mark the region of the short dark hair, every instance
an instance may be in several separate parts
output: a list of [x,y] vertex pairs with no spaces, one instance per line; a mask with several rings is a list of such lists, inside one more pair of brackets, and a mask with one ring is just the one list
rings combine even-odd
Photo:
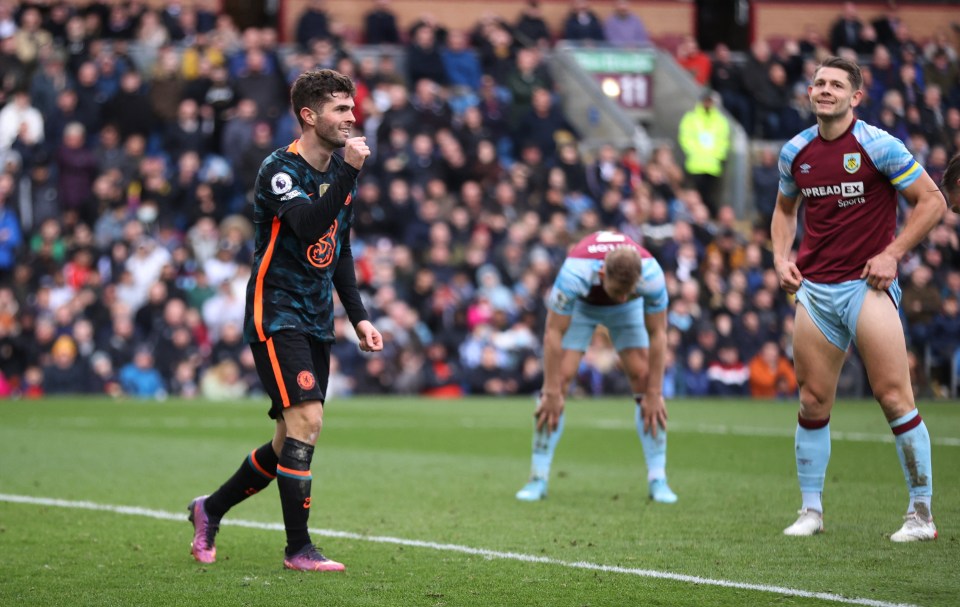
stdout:
[[960,186],[958,186],[958,180],[960,180],[960,153],[956,153],[950,160],[942,177],[941,186],[947,193],[955,192]]
[[305,107],[318,111],[333,98],[334,93],[344,93],[353,98],[356,94],[356,88],[351,78],[331,69],[310,70],[301,74],[294,83],[291,90],[291,101],[295,115],[303,127],[303,120],[300,115],[300,110]]
[[863,83],[863,79],[860,67],[857,63],[837,56],[832,56],[825,59],[817,66],[817,72],[822,68],[837,68],[847,72],[849,81],[851,84],[854,92],[861,90]]

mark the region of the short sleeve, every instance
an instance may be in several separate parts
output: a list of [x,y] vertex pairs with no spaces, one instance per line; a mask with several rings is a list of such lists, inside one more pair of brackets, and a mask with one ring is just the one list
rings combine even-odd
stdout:
[[862,130],[855,131],[871,161],[878,170],[887,177],[895,188],[902,191],[917,180],[923,174],[923,169],[901,141],[883,130],[860,123],[858,127],[863,126]]
[[643,298],[644,313],[653,314],[667,309],[669,301],[666,285],[666,279],[662,268],[656,259],[649,257],[642,260],[642,279],[638,287],[638,292]]
[[589,275],[589,260],[573,259],[568,258],[562,266],[556,278],[547,303],[547,307],[554,312],[563,315],[571,315],[577,299],[587,294],[590,290]]

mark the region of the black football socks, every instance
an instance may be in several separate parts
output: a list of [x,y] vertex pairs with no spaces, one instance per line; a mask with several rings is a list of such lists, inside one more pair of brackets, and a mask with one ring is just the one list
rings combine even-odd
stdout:
[[308,528],[309,511],[311,503],[311,494],[312,476],[310,470],[314,447],[306,443],[287,437],[283,445],[277,467],[277,479],[287,539],[287,555],[294,554],[310,543]]
[[229,479],[215,492],[208,497],[205,503],[205,509],[209,517],[219,520],[227,511],[240,502],[266,488],[276,476],[277,470],[278,458],[272,447],[272,443],[268,442],[249,454],[233,476]]

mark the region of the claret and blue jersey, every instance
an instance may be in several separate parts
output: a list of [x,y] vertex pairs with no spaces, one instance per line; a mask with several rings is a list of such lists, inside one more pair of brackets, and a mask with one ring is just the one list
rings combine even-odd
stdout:
[[784,145],[779,156],[780,192],[788,198],[802,197],[805,205],[804,231],[796,265],[805,278],[820,283],[836,283],[858,279],[867,261],[885,249],[894,238],[897,224],[898,192],[910,186],[923,174],[923,170],[901,141],[885,132],[856,119],[847,131],[837,139],[828,141],[820,137],[817,125],[804,130]]
[[295,206],[314,203],[328,188],[344,161],[335,153],[326,172],[317,171],[300,156],[295,142],[289,146],[276,150],[262,164],[256,180],[254,204],[255,250],[251,279],[248,283],[244,335],[246,342],[262,342],[278,331],[295,330],[325,341],[334,341],[333,277],[344,244],[349,245],[349,232],[354,219],[350,201],[357,194],[355,185],[335,220],[325,234],[315,242],[305,243],[281,220],[285,212]]
[[572,315],[577,301],[596,306],[613,306],[619,304],[609,297],[602,287],[599,275],[607,253],[619,247],[626,246],[635,248],[641,256],[641,278],[631,299],[643,298],[644,313],[651,314],[665,310],[669,304],[664,273],[661,266],[648,251],[625,235],[607,231],[592,233],[575,245],[566,258],[556,278],[547,305],[553,311],[562,315]]

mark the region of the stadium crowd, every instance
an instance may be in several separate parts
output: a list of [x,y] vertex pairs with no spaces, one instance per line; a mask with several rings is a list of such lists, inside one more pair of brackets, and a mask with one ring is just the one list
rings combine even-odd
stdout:
[[[261,160],[299,135],[286,97],[290,82],[306,68],[337,68],[357,81],[357,124],[375,152],[360,178],[353,249],[362,293],[387,346],[378,356],[361,354],[339,316],[331,370],[330,397],[366,393],[443,395],[533,393],[541,386],[540,345],[545,297],[569,244],[598,229],[620,229],[654,253],[668,274],[670,351],[664,395],[792,397],[797,387],[790,362],[794,304],[779,287],[769,247],[769,219],[776,196],[778,143],[815,122],[806,99],[806,83],[819,58],[831,53],[853,55],[864,63],[866,97],[857,115],[901,138],[938,183],[949,156],[960,151],[960,76],[956,38],[949,32],[918,42],[892,14],[871,23],[860,20],[851,2],[831,33],[809,30],[798,39],[758,40],[740,62],[722,44],[707,54],[687,35],[670,50],[699,83],[710,87],[758,144],[753,176],[754,217],[738,218],[729,204],[707,207],[673,146],[661,145],[646,159],[632,149],[581,149],[578,134],[563,115],[544,57],[555,39],[593,40],[622,45],[650,43],[647,30],[625,1],[604,21],[577,0],[562,31],[550,32],[535,1],[526,3],[513,23],[489,16],[467,29],[449,28],[427,16],[401,32],[387,2],[378,1],[357,36],[350,36],[319,0],[308,3],[290,44],[280,44],[275,27],[236,28],[230,16],[173,1],[156,10],[141,2],[0,2],[0,395],[28,398],[65,393],[233,398],[259,394],[260,384],[240,330],[252,253],[251,190]],[[944,397],[960,343],[960,221],[948,212],[926,242],[901,265],[902,313],[910,345],[914,385],[920,396]],[[628,391],[605,336],[599,332],[579,371],[577,391],[593,395]],[[851,351],[840,385],[841,395],[864,396],[870,392],[857,354]],[[358,53],[360,43],[402,51]]]

